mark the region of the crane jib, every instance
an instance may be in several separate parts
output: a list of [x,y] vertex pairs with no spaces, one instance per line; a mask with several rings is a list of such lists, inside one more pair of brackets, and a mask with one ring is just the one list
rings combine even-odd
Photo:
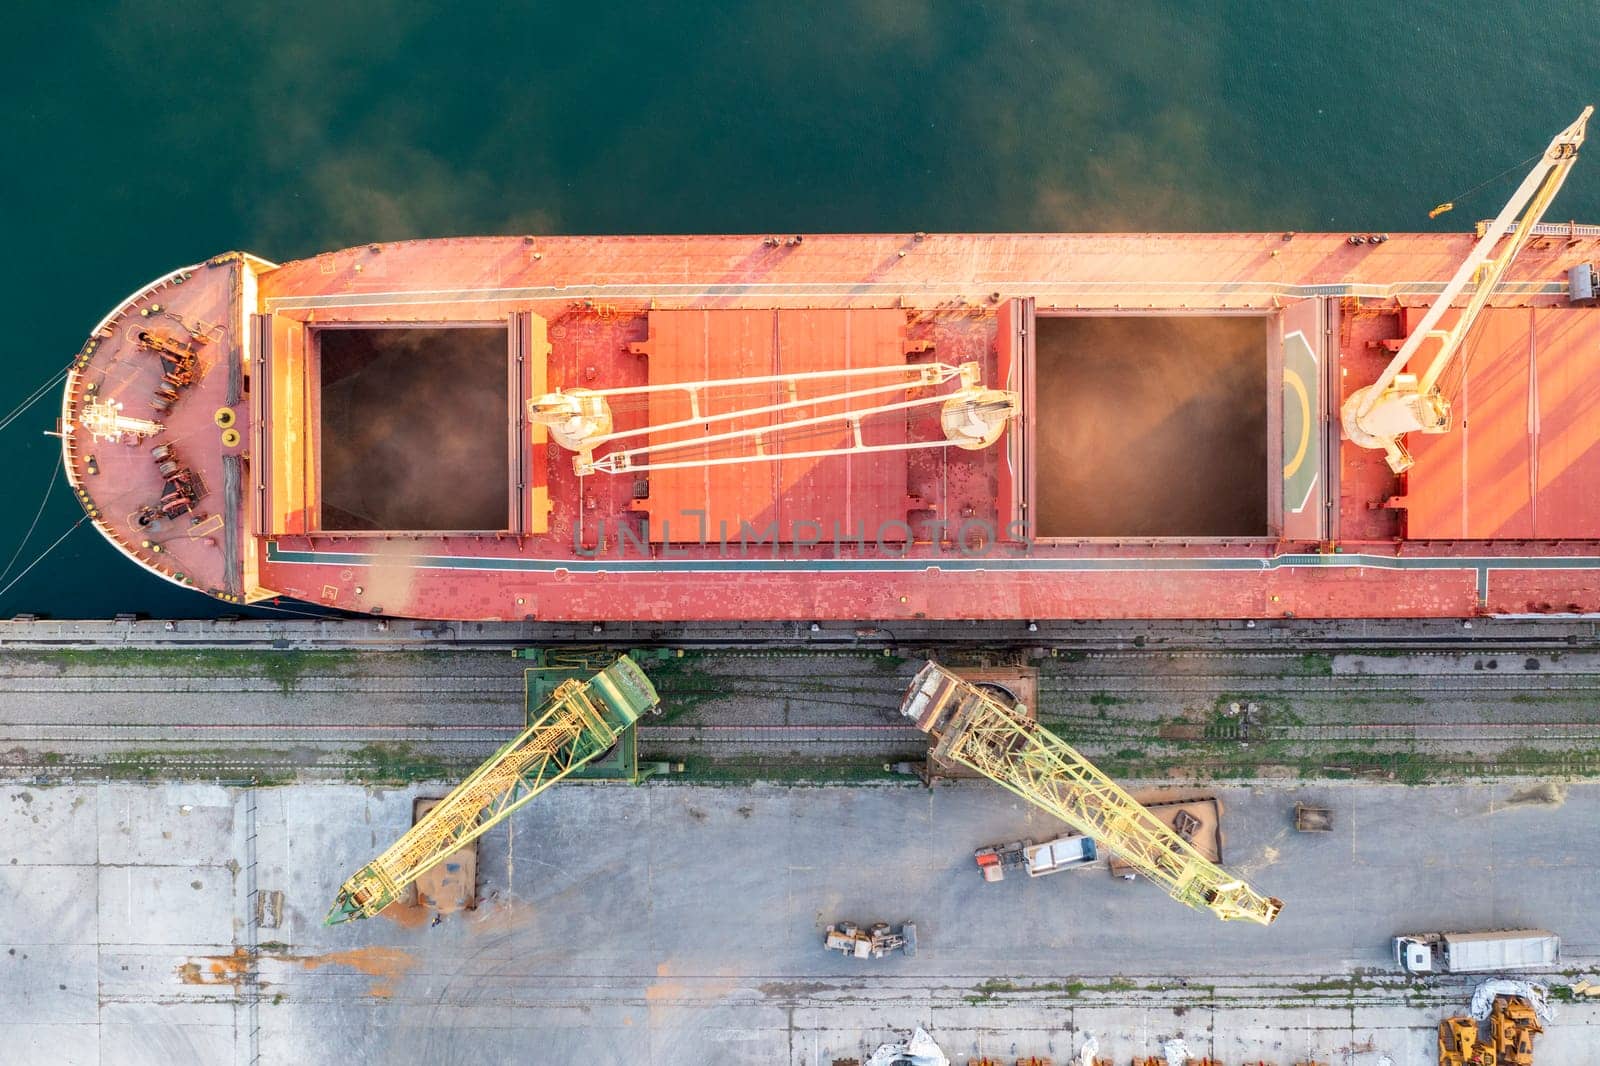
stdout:
[[326,920],[327,924],[373,916],[400,898],[410,884],[457,849],[473,841],[543,791],[611,748],[640,715],[655,705],[658,698],[653,686],[632,660],[623,655],[586,682],[571,678],[561,683],[540,706],[527,728],[484,762],[382,854],[344,883]]
[[970,768],[1106,846],[1180,902],[1211,911],[1220,918],[1271,924],[1281,910],[1282,901],[1259,895],[1244,882],[1214,864],[1164,822],[1098,770],[1069,744],[932,660],[912,679],[901,712],[935,739],[929,758],[952,760]]

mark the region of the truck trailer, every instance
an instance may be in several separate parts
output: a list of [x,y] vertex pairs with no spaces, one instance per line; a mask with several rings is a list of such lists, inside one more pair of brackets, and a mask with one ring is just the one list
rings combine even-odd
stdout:
[[1394,936],[1392,943],[1395,963],[1406,972],[1413,974],[1444,973],[1474,973],[1545,968],[1556,964],[1559,953],[1559,937],[1547,930],[1522,929],[1477,932],[1423,933]]
[[1093,864],[1099,855],[1094,839],[1074,833],[1070,833],[1043,843],[1036,843],[1030,839],[980,848],[973,855],[985,882],[1001,882],[1009,870],[1024,869],[1032,878]]

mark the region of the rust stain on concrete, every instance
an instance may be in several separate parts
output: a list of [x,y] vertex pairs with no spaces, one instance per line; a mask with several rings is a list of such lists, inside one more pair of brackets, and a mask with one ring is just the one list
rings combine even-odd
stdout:
[[[392,994],[394,983],[415,965],[415,959],[409,951],[399,948],[374,946],[318,955],[298,955],[263,952],[257,957],[297,963],[309,971],[328,965],[345,966],[375,978],[367,994],[384,999]],[[237,947],[230,954],[192,957],[176,967],[176,975],[184,984],[240,987],[244,983],[249,965],[249,953],[245,947]]]
[[244,979],[248,964],[248,956],[245,948],[237,947],[232,953],[224,955],[192,957],[189,961],[176,967],[176,973],[183,983],[194,985],[227,985],[237,987]]
[[305,968],[313,971],[325,965],[343,965],[376,978],[368,991],[371,996],[385,998],[392,994],[394,982],[414,966],[416,961],[411,952],[400,948],[374,946],[319,955],[294,957]]
[[381,916],[405,928],[416,928],[425,924],[429,919],[429,908],[420,905],[401,902],[397,901],[379,912]]

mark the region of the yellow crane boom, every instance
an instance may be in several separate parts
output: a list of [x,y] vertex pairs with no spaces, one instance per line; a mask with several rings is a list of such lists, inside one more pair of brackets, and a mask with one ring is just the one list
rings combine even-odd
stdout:
[[1215,865],[1064,741],[932,660],[913,679],[901,711],[935,739],[933,756],[969,767],[1105,845],[1179,901],[1197,909],[1209,910],[1220,918],[1270,924],[1281,911],[1282,901],[1260,895],[1243,881]]
[[559,685],[540,708],[530,725],[477,769],[381,855],[345,881],[325,921],[327,925],[374,916],[397,899],[409,884],[457,849],[477,838],[555,783],[610,748],[624,731],[659,701],[653,685],[633,660],[624,655],[586,682],[571,678]]

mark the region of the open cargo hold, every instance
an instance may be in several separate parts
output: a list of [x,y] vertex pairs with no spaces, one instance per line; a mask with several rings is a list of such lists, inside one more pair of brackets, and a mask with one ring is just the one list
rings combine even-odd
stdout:
[[397,328],[319,328],[313,334],[319,366],[316,401],[319,407],[320,526],[323,531],[497,531],[508,523],[508,332],[504,326],[414,327]]
[[1035,418],[1037,481],[1036,535],[1043,538],[1181,538],[1264,537],[1269,534],[1268,499],[1268,318],[1255,315],[1213,316],[1041,315],[1036,319],[1037,371]]

